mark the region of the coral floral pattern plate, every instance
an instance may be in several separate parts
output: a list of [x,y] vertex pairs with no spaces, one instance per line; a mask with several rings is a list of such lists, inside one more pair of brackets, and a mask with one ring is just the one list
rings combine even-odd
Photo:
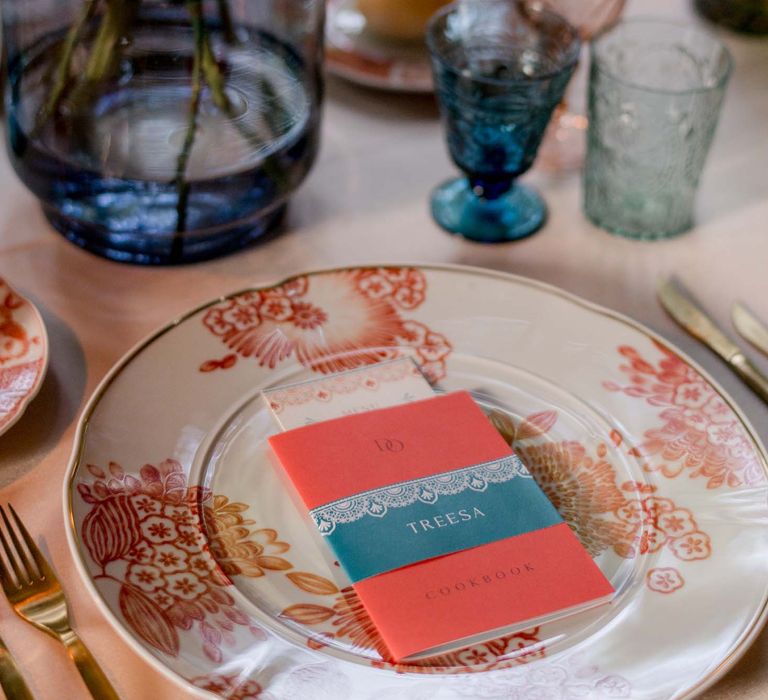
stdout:
[[32,303],[14,291],[4,279],[0,277],[0,435],[8,430],[21,416],[29,403],[40,389],[47,369],[48,353],[48,343],[44,324],[40,315]]
[[[300,275],[273,286],[239,292],[199,308],[150,337],[121,360],[97,389],[82,417],[64,489],[70,541],[85,580],[109,618],[143,656],[185,686],[239,700],[313,698],[336,700],[531,698],[542,700],[691,697],[723,674],[757,634],[765,618],[768,583],[768,490],[765,454],[748,423],[720,388],[685,356],[640,325],[545,285],[496,272],[457,267],[428,266],[342,269]],[[400,356],[411,356],[441,391],[469,389],[517,452],[618,591],[610,605],[441,656],[410,663],[394,664],[351,588],[318,542],[308,518],[298,509],[271,463],[265,437],[277,429],[258,393],[262,389]]]

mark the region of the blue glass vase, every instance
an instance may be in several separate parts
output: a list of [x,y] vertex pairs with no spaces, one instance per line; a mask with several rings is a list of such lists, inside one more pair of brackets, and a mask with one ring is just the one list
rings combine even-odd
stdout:
[[71,241],[95,253],[120,261],[156,264],[188,262],[213,257],[241,247],[261,237],[278,223],[290,196],[311,168],[318,148],[324,3],[320,0],[293,2],[282,0],[8,0],[3,3],[3,48],[7,57],[6,110],[8,151],[17,175],[39,199],[51,224]]
[[457,3],[438,13],[430,23],[427,36],[436,88],[450,153],[455,163],[467,175],[446,182],[433,192],[431,203],[433,217],[446,230],[480,242],[505,242],[528,236],[540,228],[546,217],[546,207],[539,193],[515,180],[532,165],[545,130],[555,107],[560,102],[578,59],[580,43],[577,31],[563,19],[533,3],[529,5],[501,0]]

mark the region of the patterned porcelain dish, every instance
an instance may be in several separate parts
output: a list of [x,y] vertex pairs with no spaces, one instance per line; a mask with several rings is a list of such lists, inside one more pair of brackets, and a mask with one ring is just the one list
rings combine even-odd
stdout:
[[366,19],[356,6],[355,0],[330,0],[327,4],[325,62],[328,71],[351,82],[377,89],[415,93],[433,93],[432,75],[428,53],[424,44],[381,39],[366,28]]
[[39,391],[46,373],[48,361],[48,340],[43,320],[33,304],[13,290],[4,279],[0,276],[0,435],[9,429],[21,416],[29,403]]
[[[736,661],[763,626],[768,589],[768,490],[766,455],[744,417],[711,378],[673,347],[637,323],[540,283],[492,271],[446,266],[337,269],[301,275],[272,286],[243,291],[202,306],[140,343],[109,373],[88,404],[79,427],[64,494],[69,540],[85,581],[111,622],[148,661],[182,684],[238,700],[312,698],[339,700],[521,698],[689,698],[715,681]],[[411,663],[393,664],[360,604],[322,550],[309,522],[292,500],[272,464],[265,438],[274,427],[260,390],[407,354],[415,359],[439,390],[469,389],[509,441],[618,590],[610,605],[445,655]],[[323,390],[346,391],[342,381]],[[323,398],[295,395],[291,401]]]

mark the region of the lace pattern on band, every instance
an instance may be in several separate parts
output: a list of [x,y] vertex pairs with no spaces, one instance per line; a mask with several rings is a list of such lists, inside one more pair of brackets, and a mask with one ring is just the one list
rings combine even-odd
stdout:
[[337,525],[354,522],[366,516],[383,517],[390,509],[405,507],[419,501],[426,504],[435,504],[441,496],[459,494],[469,489],[478,492],[484,492],[489,484],[502,483],[517,477],[532,478],[530,473],[515,454],[485,463],[399,483],[360,493],[345,499],[341,499],[314,509],[310,513],[321,534],[326,537],[335,531]]

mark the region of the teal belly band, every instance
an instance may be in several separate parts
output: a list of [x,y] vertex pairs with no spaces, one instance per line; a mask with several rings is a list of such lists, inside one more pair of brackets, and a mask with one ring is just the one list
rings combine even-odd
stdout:
[[313,509],[310,514],[352,582],[439,556],[464,550],[561,523],[562,519],[517,457],[510,455],[494,461],[368,491]]

